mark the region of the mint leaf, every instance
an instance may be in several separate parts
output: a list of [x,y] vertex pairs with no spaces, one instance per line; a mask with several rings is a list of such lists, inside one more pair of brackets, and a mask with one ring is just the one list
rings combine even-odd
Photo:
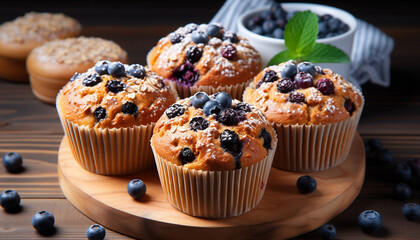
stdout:
[[271,59],[267,65],[267,66],[276,65],[277,65],[283,62],[293,59],[294,58],[290,57],[290,54],[289,50],[285,49],[287,50],[282,51],[277,54]]
[[303,57],[302,56],[302,60],[307,61],[309,61],[315,63],[325,62],[334,63],[346,63],[350,62],[350,59],[348,55],[340,49],[334,46],[328,44],[316,43],[311,51]]
[[290,50],[290,55],[296,58],[300,58],[304,56],[309,53],[312,49],[314,47],[318,32],[318,19],[317,15],[309,11],[303,11],[295,14],[292,18],[287,24],[285,28],[284,38],[286,47]]

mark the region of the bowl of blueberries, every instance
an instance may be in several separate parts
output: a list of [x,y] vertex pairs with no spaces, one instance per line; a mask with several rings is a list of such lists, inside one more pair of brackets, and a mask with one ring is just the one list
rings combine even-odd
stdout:
[[[333,7],[319,4],[307,3],[280,3],[274,2],[270,7],[248,11],[240,15],[237,23],[238,33],[247,38],[252,46],[258,50],[261,56],[264,68],[272,57],[281,51],[286,49],[284,38],[284,31],[288,21],[298,12],[309,10],[318,16],[318,34],[316,42],[321,43],[329,44],[341,49],[350,57],[352,51],[355,33],[357,26],[356,18],[351,14],[343,10]],[[319,63],[321,67],[332,69],[346,78],[349,74],[349,63]]]

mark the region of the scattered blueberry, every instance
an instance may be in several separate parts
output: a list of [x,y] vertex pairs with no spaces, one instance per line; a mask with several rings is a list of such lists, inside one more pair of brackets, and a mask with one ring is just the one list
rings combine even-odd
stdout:
[[234,46],[231,44],[227,44],[221,48],[221,55],[225,58],[229,60],[233,60],[236,56],[237,52],[235,46]]
[[420,176],[420,158],[414,158],[416,159],[411,159],[407,161],[407,163],[410,167],[412,171],[413,175]]
[[202,56],[202,52],[201,48],[200,48],[195,45],[191,47],[190,47],[186,54],[186,56],[187,60],[191,63],[195,63],[199,61]]
[[313,86],[313,77],[310,73],[304,72],[299,72],[295,75],[294,80],[296,89],[297,88],[308,88]]
[[294,83],[291,79],[286,77],[287,78],[283,78],[278,82],[277,86],[277,90],[281,93],[286,93],[290,92],[294,90]]
[[272,148],[271,144],[272,142],[272,138],[269,132],[264,128],[261,131],[261,132],[259,136],[261,138],[263,138],[263,143],[264,149],[265,147],[267,151]]
[[100,106],[96,108],[93,113],[96,120],[97,121],[99,121],[106,118],[107,115],[106,110],[106,109]]
[[125,75],[126,74],[124,65],[122,63],[118,62],[113,62],[108,65],[108,74],[115,77],[120,77]]
[[211,37],[215,37],[219,36],[221,29],[222,28],[218,25],[216,24],[209,24],[207,27],[206,31],[207,35]]
[[221,133],[220,137],[221,147],[233,155],[237,155],[241,152],[242,148],[242,144],[239,139],[239,135],[235,132],[231,130],[227,129],[226,129]]
[[346,99],[344,103],[344,104],[345,109],[349,112],[350,116],[355,110],[355,106],[353,102],[349,99]]
[[237,125],[240,121],[240,117],[238,113],[234,109],[228,108],[223,108],[219,113],[217,116],[217,121],[227,126],[233,126]]
[[174,72],[170,79],[186,85],[192,85],[198,80],[199,76],[199,71],[195,68],[193,64],[187,61],[179,66]]
[[50,212],[46,211],[39,211],[33,216],[32,220],[32,224],[36,231],[37,230],[39,232],[45,232],[50,230],[54,228],[55,219],[53,215]]
[[406,218],[406,219],[411,221],[415,221],[419,219],[420,219],[420,205],[416,203],[407,203],[403,205],[402,209],[402,213]]
[[121,109],[122,112],[126,114],[132,115],[136,115],[138,111],[138,107],[135,103],[131,102],[127,102],[125,103],[124,103]]
[[125,84],[122,82],[118,80],[114,79],[115,80],[111,80],[106,83],[106,87],[109,93],[110,92],[117,93],[123,91],[125,87]]
[[180,151],[179,159],[181,160],[181,161],[183,165],[191,162],[195,160],[195,156],[193,152],[190,148],[186,147]]
[[194,31],[192,34],[192,41],[196,43],[196,44],[203,43],[205,44],[206,43],[209,41],[209,38],[207,34],[203,32],[199,31]]
[[222,37],[222,40],[228,40],[232,43],[238,43],[239,41],[239,39],[235,32],[229,31],[225,31]]
[[101,61],[98,61],[95,65],[95,70],[97,74],[101,75],[108,74],[108,65],[112,62],[105,60]]
[[180,34],[176,33],[174,33],[170,35],[170,41],[172,44],[176,44],[181,42],[182,41],[184,37]]
[[181,104],[175,103],[171,105],[165,112],[169,119],[183,115],[185,111],[185,109]]
[[23,161],[22,157],[19,153],[13,152],[8,152],[3,155],[2,162],[3,166],[5,167],[8,172],[18,172],[22,170]]
[[316,88],[324,95],[327,95],[335,93],[334,92],[334,85],[332,81],[330,79],[326,78],[322,78],[318,80],[316,84]]
[[127,74],[134,77],[142,79],[143,78],[146,76],[146,70],[144,66],[139,64],[132,64],[128,67],[127,72]]
[[191,104],[196,108],[203,108],[204,104],[211,99],[209,97],[206,92],[197,92],[191,99]]
[[276,72],[272,70],[268,70],[270,71],[265,72],[262,78],[262,81],[265,82],[273,82],[279,79],[279,77],[278,77]]
[[412,173],[411,169],[408,165],[407,163],[402,163],[404,162],[396,164],[394,169],[393,172],[395,180],[399,182],[407,182],[411,179],[412,175]]
[[297,181],[297,187],[300,193],[305,194],[311,193],[315,191],[317,187],[317,182],[313,177],[308,175],[304,175],[304,176],[299,177]]
[[86,236],[88,240],[102,240],[105,238],[106,234],[106,233],[105,229],[101,226],[97,224],[94,224],[89,227],[86,232]]
[[87,75],[82,81],[82,84],[85,86],[91,87],[96,85],[102,81],[101,76],[100,76],[97,74]]
[[249,112],[251,112],[251,108],[249,104],[244,102],[240,102],[234,106],[233,107],[234,110],[238,111],[242,111],[246,113]]
[[331,224],[328,223],[323,225],[319,228],[319,232],[322,238],[322,239],[327,240],[334,240],[336,236],[337,232],[335,226]]
[[358,217],[358,223],[362,230],[367,233],[372,233],[380,229],[382,225],[383,219],[382,221],[382,217],[377,211],[373,210],[366,210],[361,213]]
[[209,100],[211,101],[207,101],[203,107],[203,110],[206,116],[208,116],[212,114],[216,114],[216,115],[220,113],[220,112],[223,108],[219,102],[215,100]]
[[399,183],[395,185],[394,190],[394,195],[395,199],[400,200],[406,200],[410,198],[411,196],[411,188],[408,184],[404,183]]
[[302,93],[298,92],[291,92],[289,96],[288,101],[295,103],[304,103],[306,101],[305,97]]
[[284,65],[281,73],[281,77],[283,78],[287,78],[294,79],[294,78],[297,73],[297,67],[294,63],[290,63],[290,62]]
[[138,179],[134,179],[130,181],[127,186],[127,191],[130,196],[134,199],[137,200],[144,196],[146,193],[147,188],[146,187],[145,183],[142,180]]
[[394,158],[393,153],[388,149],[380,149],[375,152],[376,158],[376,160],[380,163],[385,164],[389,164],[393,162]]
[[13,211],[19,208],[21,199],[19,194],[14,190],[4,190],[0,195],[0,205],[7,211]]
[[232,103],[232,99],[228,92],[218,92],[216,95],[215,100],[218,101],[223,108],[228,108],[230,107]]
[[312,74],[310,75],[314,76],[316,72],[315,67],[312,63],[308,62],[302,62],[297,65],[298,72],[302,72]]
[[202,117],[200,117],[199,116],[191,119],[189,125],[191,130],[197,131],[198,130],[203,130],[209,127],[209,123],[208,120],[207,120]]

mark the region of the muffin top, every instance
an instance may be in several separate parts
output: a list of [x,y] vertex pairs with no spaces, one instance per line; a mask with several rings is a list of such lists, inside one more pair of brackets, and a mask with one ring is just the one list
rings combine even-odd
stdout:
[[209,96],[203,92],[198,92],[193,96],[180,100],[168,108],[156,124],[151,142],[157,155],[174,164],[181,165],[185,168],[191,169],[211,171],[233,170],[243,168],[259,162],[265,158],[270,150],[276,147],[277,141],[273,128],[259,109],[249,104],[234,100],[225,92],[221,92]]
[[224,27],[218,24],[203,24],[199,25],[191,23],[177,29],[177,30],[160,39],[156,46],[152,49],[148,56],[148,63],[151,69],[163,77],[187,86],[212,86],[214,87],[235,84],[245,82],[253,78],[257,73],[261,71],[261,59],[259,53],[249,44],[248,40],[234,32],[226,30]]
[[124,61],[120,59],[127,59],[127,53],[119,45],[112,41],[96,37],[87,37],[82,36],[75,38],[74,37],[63,39],[59,39],[48,42],[34,49],[31,54],[35,55],[38,61],[45,63],[51,63],[73,65],[88,63],[92,65],[101,60],[118,61]]
[[253,81],[243,94],[244,101],[254,105],[262,110],[270,122],[287,125],[292,124],[323,124],[332,123],[344,120],[352,116],[355,111],[361,111],[363,103],[363,97],[359,90],[336,73],[329,69],[324,69],[309,62],[302,62],[298,64],[292,61],[288,61],[275,66],[271,66],[266,68],[255,77]]
[[84,73],[76,73],[62,89],[57,99],[57,106],[60,113],[66,119],[77,125],[99,128],[114,128],[129,127],[148,124],[152,122],[156,122],[166,109],[176,101],[176,93],[163,83],[162,78],[153,72],[139,64],[126,65],[119,62],[99,61],[96,65]]

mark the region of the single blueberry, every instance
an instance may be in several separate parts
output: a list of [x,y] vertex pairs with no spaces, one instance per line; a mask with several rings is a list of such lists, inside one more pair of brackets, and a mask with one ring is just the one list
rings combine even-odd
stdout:
[[233,109],[229,108],[223,108],[217,116],[217,121],[227,126],[233,126],[237,125],[240,121],[240,117],[238,113],[238,112]]
[[169,119],[183,115],[185,111],[185,109],[181,104],[175,103],[171,105],[165,112]]
[[170,79],[185,85],[189,85],[190,86],[192,85],[198,80],[199,76],[199,71],[195,68],[193,64],[187,61],[186,61],[177,68],[174,72]]
[[108,92],[117,93],[123,91],[125,87],[125,84],[122,82],[118,80],[114,79],[115,80],[111,80],[106,83],[106,87]]
[[248,20],[247,18],[246,23],[247,28],[251,30],[252,29],[257,26],[261,25],[263,21],[264,21],[262,17],[258,15],[253,15],[255,16],[251,16]]
[[315,191],[317,187],[317,182],[313,177],[308,175],[304,175],[304,176],[299,177],[297,181],[297,187],[300,193],[305,194],[311,193]]
[[415,221],[419,219],[420,219],[420,205],[416,203],[407,203],[403,205],[402,209],[402,213],[406,218],[406,219],[411,221]]
[[224,92],[218,92],[215,97],[215,100],[218,101],[223,108],[229,108],[231,106],[232,102],[232,97],[228,94],[230,93]]
[[273,18],[272,12],[270,10],[266,10],[262,12],[261,11],[260,16],[261,16],[263,20],[272,20]]
[[259,138],[263,138],[263,143],[264,149],[265,147],[267,151],[272,148],[271,144],[272,142],[272,138],[269,132],[264,128],[263,128],[260,133]]
[[19,153],[13,152],[8,152],[3,155],[2,162],[3,166],[5,167],[8,172],[18,172],[22,170],[23,161],[22,157]]
[[287,78],[294,79],[294,78],[297,73],[297,66],[293,63],[288,63],[284,65],[281,73],[281,77],[283,78]]
[[51,213],[47,211],[39,211],[33,216],[32,220],[32,224],[35,230],[36,230],[39,232],[45,232],[50,230],[54,228],[55,219],[52,213]]
[[138,107],[135,103],[131,102],[127,102],[125,103],[124,103],[121,109],[121,112],[125,114],[132,115],[136,115],[138,111]]
[[94,224],[89,227],[86,232],[86,236],[88,240],[102,240],[105,238],[106,234],[105,228],[97,224]]
[[191,47],[190,47],[186,54],[186,56],[187,60],[191,63],[195,63],[199,61],[202,56],[202,49],[195,45]]
[[328,26],[328,30],[332,32],[337,32],[339,29],[341,21],[338,19],[333,17],[331,18],[327,21]]
[[99,121],[105,119],[107,115],[106,110],[106,109],[100,106],[96,108],[93,113],[96,120],[97,121]]
[[314,76],[316,72],[315,66],[312,63],[308,62],[302,62],[297,65],[298,72],[302,72],[312,74],[310,75]]
[[376,151],[382,149],[383,145],[382,147],[382,141],[380,139],[376,138],[371,138],[367,140],[367,143],[370,147],[372,151]]
[[203,110],[206,116],[208,116],[212,114],[216,114],[217,115],[223,108],[219,102],[215,100],[208,100],[203,107]]
[[283,29],[279,28],[276,28],[273,32],[273,36],[278,39],[283,39],[284,35],[284,33]]
[[13,211],[19,208],[21,199],[19,194],[14,190],[6,190],[0,193],[0,204],[5,210],[6,211]]
[[219,138],[220,138],[221,146],[224,150],[230,153],[235,156],[238,156],[241,152],[242,148],[242,144],[237,133],[231,130],[227,129],[225,129],[221,134]]
[[316,84],[316,88],[324,95],[329,95],[334,93],[334,85],[332,81],[330,79],[326,78],[322,78],[318,80]]
[[144,66],[139,64],[132,64],[128,67],[127,72],[127,74],[134,77],[143,79],[146,75],[146,70]]
[[272,34],[276,27],[276,22],[273,20],[266,20],[262,25],[263,32],[266,34]]
[[213,37],[217,37],[220,33],[221,27],[219,25],[215,24],[209,24],[206,29],[206,32],[208,36]]
[[92,74],[87,76],[82,80],[82,83],[83,85],[88,87],[92,87],[96,85],[102,81],[102,79],[100,75],[96,74]]
[[337,232],[335,226],[331,224],[328,223],[323,225],[319,228],[319,232],[322,238],[322,239],[327,240],[334,240],[336,236]]
[[294,103],[304,103],[306,100],[305,95],[299,92],[291,92],[289,96],[288,101]]
[[225,58],[229,60],[233,60],[236,56],[237,55],[237,51],[235,46],[231,44],[226,44],[228,45],[224,45],[221,49],[221,55]]
[[179,158],[181,161],[183,165],[191,162],[195,160],[195,156],[193,152],[190,148],[186,147],[182,148],[179,155]]
[[404,183],[399,183],[395,185],[394,190],[394,195],[395,199],[400,200],[406,200],[410,198],[411,196],[411,188],[408,184]]
[[318,25],[318,38],[324,38],[327,32],[327,23],[325,22],[319,22]]
[[294,90],[294,83],[291,79],[286,77],[287,78],[283,78],[278,82],[277,86],[277,90],[281,93],[286,93],[290,92]]
[[259,35],[263,35],[263,30],[261,26],[256,26],[251,29],[250,30],[255,33]]
[[270,71],[265,72],[262,78],[262,81],[265,82],[273,82],[279,79],[279,78],[276,72],[272,70],[268,70]]
[[242,111],[246,113],[247,113],[251,112],[251,108],[250,104],[244,102],[240,102],[234,106],[233,107],[234,110],[238,111]]
[[380,163],[385,164],[389,164],[393,162],[394,158],[393,153],[388,149],[382,149],[375,151],[376,160]]
[[407,182],[411,179],[412,175],[412,173],[411,169],[408,165],[408,164],[403,162],[401,163],[396,164],[394,169],[393,172],[395,180],[399,182]]
[[191,99],[191,104],[196,108],[203,108],[204,104],[211,99],[209,97],[206,92],[197,92]]
[[287,24],[286,19],[277,19],[275,20],[276,26],[276,27],[282,29],[284,31],[286,24]]
[[101,60],[103,61],[98,61],[95,65],[95,70],[97,74],[101,75],[108,74],[108,67],[111,62],[106,60]]
[[176,44],[181,42],[182,41],[184,37],[181,34],[177,33],[172,33],[170,36],[170,41],[172,44]]
[[280,6],[282,5],[278,6],[275,10],[274,8],[274,12],[272,8],[272,14],[275,19],[285,19],[287,15],[287,12]]
[[352,114],[355,110],[355,106],[352,100],[350,99],[346,99],[344,103],[345,110],[346,109],[349,113],[351,116]]
[[222,37],[222,40],[226,41],[227,40],[231,42],[232,43],[238,43],[239,41],[239,39],[235,32],[229,31],[225,31]]
[[209,123],[208,120],[207,120],[202,117],[198,116],[191,119],[189,123],[190,129],[195,131],[200,130],[204,130],[209,127]]
[[366,210],[361,213],[358,217],[358,223],[362,230],[363,231],[367,233],[372,233],[380,229],[382,225],[383,219],[382,221],[382,217],[377,211],[373,210]]
[[108,74],[112,76],[117,77],[125,76],[126,73],[124,65],[120,62],[113,62],[108,65]]
[[205,44],[206,43],[209,41],[209,38],[207,34],[203,32],[199,31],[194,31],[192,34],[192,41],[196,43],[196,44],[203,43]]
[[138,179],[134,179],[130,181],[127,186],[127,191],[130,196],[134,199],[137,200],[144,196],[146,193],[147,188],[146,187],[145,183],[142,180]]

